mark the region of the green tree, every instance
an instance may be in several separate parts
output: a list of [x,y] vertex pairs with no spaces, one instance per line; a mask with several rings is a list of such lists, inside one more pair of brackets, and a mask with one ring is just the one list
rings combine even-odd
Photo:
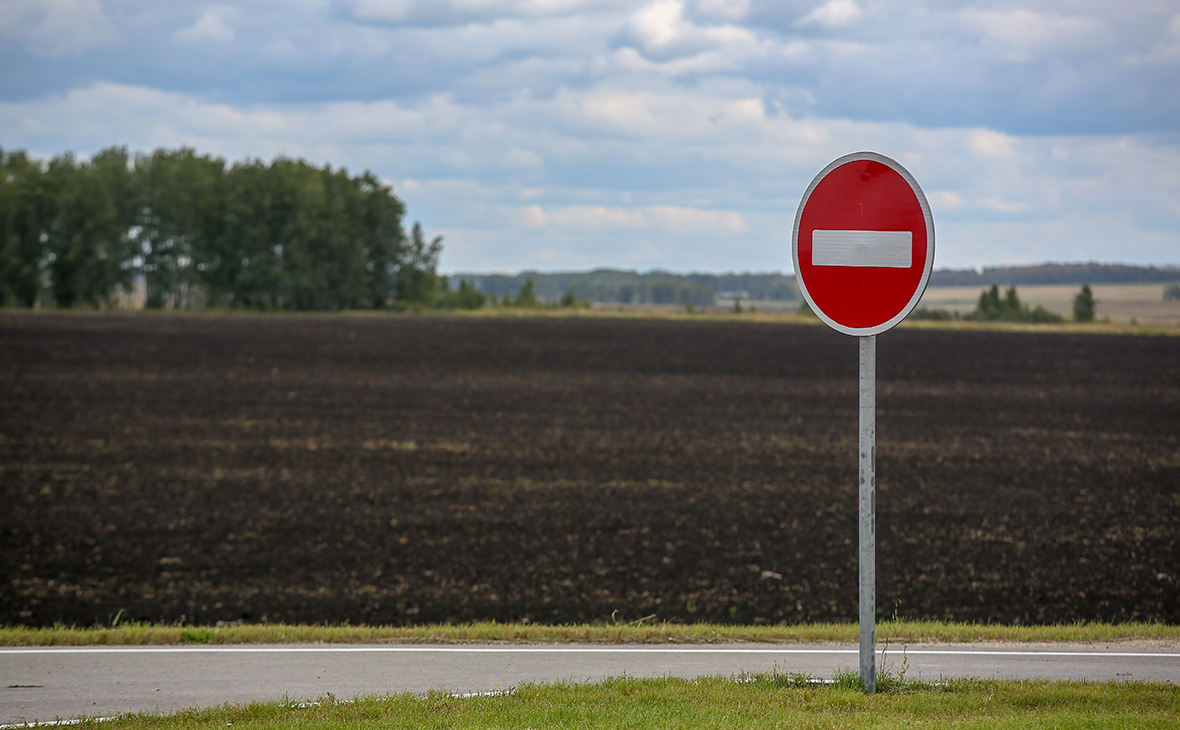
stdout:
[[704,282],[680,279],[664,276],[648,281],[646,287],[646,300],[656,304],[676,304],[684,306],[690,303],[701,306],[712,306],[715,301],[715,293],[713,288]]
[[993,284],[989,289],[982,292],[972,318],[987,321],[1020,321],[1028,319],[1027,307],[1020,300],[1015,287],[1009,287],[1001,298],[998,285]]
[[1180,301],[1180,283],[1174,283],[1165,287],[1162,296],[1163,302],[1176,301]]
[[52,201],[47,189],[43,167],[22,151],[6,152],[0,148],[0,305],[34,306],[42,287],[42,272],[46,262],[47,251],[44,240],[49,225]]
[[1088,284],[1083,284],[1082,288],[1074,298],[1073,303],[1073,313],[1075,321],[1080,322],[1092,322],[1095,317],[1095,301],[1091,289]]
[[957,317],[957,314],[943,308],[934,308],[922,306],[914,309],[908,314],[906,319],[932,321],[948,321]]
[[1039,304],[1034,310],[1020,300],[1015,287],[1009,287],[1001,299],[998,286],[994,284],[989,289],[982,291],[975,311],[964,318],[969,320],[1050,323],[1063,321],[1062,317],[1045,309]]
[[244,161],[226,171],[223,190],[222,235],[213,241],[207,250],[206,275],[212,288],[211,297],[217,303],[236,308],[261,309],[281,307],[283,245],[281,228],[276,220],[282,215],[274,210],[277,196],[271,189],[272,179],[269,168],[260,161]]
[[[382,183],[371,173],[367,171],[355,181],[361,197],[361,214],[355,222],[359,227],[358,235],[366,252],[366,270],[368,274],[368,304],[374,308],[382,308],[392,303],[396,295],[397,273],[406,248],[406,236],[401,222],[405,211],[403,203],[394,195],[391,187]],[[441,237],[436,237],[436,241],[441,251]]]
[[1016,289],[1013,285],[1007,289],[1003,300],[1001,303],[1001,319],[1019,319],[1021,314],[1025,307],[1019,298]]
[[223,160],[199,155],[189,147],[172,151],[160,149],[149,155],[137,155],[135,169],[140,196],[134,241],[137,247],[138,269],[144,278],[148,308],[192,306],[197,303],[215,303],[224,288],[222,281],[234,255],[225,247],[238,248],[242,242],[226,240],[225,164]]
[[1065,320],[1062,316],[1045,309],[1042,305],[1038,304],[1032,311],[1027,313],[1027,318],[1020,321],[1030,321],[1034,323],[1060,323]]
[[118,287],[129,288],[133,276],[131,231],[136,197],[126,149],[112,148],[95,155],[89,163],[79,163],[72,154],[59,155],[50,161],[46,176],[53,203],[50,223],[43,235],[48,251],[48,271],[53,297],[58,306],[66,307],[109,304]]
[[973,318],[983,320],[992,321],[1000,319],[1003,312],[1003,308],[1000,297],[998,285],[993,284],[990,289],[981,292]]
[[463,309],[474,310],[483,308],[488,298],[473,284],[465,279],[460,280],[457,290],[450,289],[448,279],[440,276],[440,295],[438,299],[438,307],[445,309]]
[[461,280],[458,288],[457,297],[457,302],[459,307],[465,309],[479,309],[483,307],[487,298],[482,292],[478,290],[474,284],[466,280]]
[[140,276],[145,283],[149,307],[217,306],[314,310],[388,306],[399,301],[430,305],[435,294],[441,237],[428,242],[417,225],[409,243],[402,225],[403,204],[370,173],[352,177],[344,170],[281,158],[268,164],[253,159],[227,167],[223,160],[197,154],[193,149],[159,150],[130,159],[125,148],[111,148],[82,163],[68,152],[42,164],[21,153],[0,152],[0,303],[34,304],[46,282],[57,306],[102,305]]
[[527,279],[512,302],[512,306],[523,308],[535,308],[538,304],[534,284],[532,279]]
[[360,199],[354,184],[344,170],[333,171],[329,166],[318,170],[302,161],[277,160],[270,174],[276,178],[276,184],[286,188],[291,200],[290,218],[284,222],[284,237],[275,244],[274,255],[286,257],[279,267],[287,306],[301,310],[331,310],[363,307],[367,302],[367,250],[355,225],[359,212]]
[[388,188],[367,172],[355,178],[342,169],[317,168],[302,161],[279,159],[268,165],[254,160],[232,166],[225,175],[224,229],[209,237],[218,255],[209,257],[207,281],[213,298],[233,306],[309,310],[385,307],[399,297],[399,285],[407,289],[412,283],[402,268],[406,238],[400,222],[405,209]]
[[398,268],[397,300],[405,304],[430,306],[434,304],[438,281],[436,272],[438,259],[442,249],[442,236],[437,236],[428,243],[419,222],[413,225],[411,236]]

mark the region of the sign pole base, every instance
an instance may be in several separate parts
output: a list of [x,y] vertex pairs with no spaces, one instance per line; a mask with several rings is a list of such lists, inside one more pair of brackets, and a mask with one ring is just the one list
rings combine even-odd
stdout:
[[859,615],[859,661],[861,682],[866,693],[875,693],[875,650],[876,636],[875,615],[876,611],[875,588],[875,403],[876,335],[859,337],[860,364],[859,369]]

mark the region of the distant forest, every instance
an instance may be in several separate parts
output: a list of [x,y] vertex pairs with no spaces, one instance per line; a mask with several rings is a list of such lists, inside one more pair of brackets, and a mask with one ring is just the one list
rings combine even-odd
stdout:
[[[589,272],[437,275],[442,238],[427,239],[419,225],[404,230],[404,204],[369,171],[358,175],[293,159],[226,161],[185,148],[131,155],[126,148],[112,147],[82,161],[69,152],[41,161],[22,151],[0,150],[0,306],[83,307],[129,306],[140,300],[149,308],[225,308],[320,310],[379,308],[477,308],[487,305],[524,305],[584,302],[709,307],[725,301],[798,302],[801,298],[793,275],[777,273],[710,274],[598,269]],[[1038,265],[933,271],[930,286],[965,286],[1180,282],[1180,268],[1090,263],[1047,263]]]
[[1147,267],[1119,264],[1086,263],[1045,263],[1027,266],[986,267],[981,271],[970,269],[959,270],[945,269],[932,271],[929,286],[990,286],[994,284],[1002,286],[1067,284],[1071,285],[1090,284],[1140,283],[1180,281],[1180,266]]
[[793,276],[780,274],[675,274],[658,270],[646,273],[611,269],[598,269],[589,272],[545,273],[527,271],[516,275],[496,274],[458,274],[450,277],[452,286],[466,280],[490,298],[514,297],[531,280],[538,298],[543,301],[556,301],[568,294],[577,300],[603,303],[712,306],[717,298],[791,302],[800,298]]
[[428,302],[437,295],[435,271],[442,241],[428,241],[417,224],[408,236],[402,225],[404,204],[370,172],[351,177],[344,169],[319,168],[301,160],[245,161],[232,164],[185,148],[131,156],[125,148],[109,148],[82,162],[67,152],[42,162],[21,151],[0,151],[0,303],[9,306],[110,306],[137,287],[145,289],[147,307],[206,307],[315,310],[378,308]]
[[[730,300],[795,302],[801,300],[794,275],[775,273],[716,274],[678,274],[656,270],[647,273],[610,269],[598,269],[586,272],[547,273],[528,271],[517,274],[456,274],[449,277],[453,287],[465,280],[491,298],[514,297],[529,280],[533,283],[537,298],[543,301],[555,301],[570,291],[578,300],[604,303],[665,304],[707,306]],[[1061,284],[1066,285],[1180,281],[1180,266],[1146,267],[1092,263],[1047,263],[1030,266],[987,267],[981,271],[945,269],[932,271],[929,286],[1016,286]]]

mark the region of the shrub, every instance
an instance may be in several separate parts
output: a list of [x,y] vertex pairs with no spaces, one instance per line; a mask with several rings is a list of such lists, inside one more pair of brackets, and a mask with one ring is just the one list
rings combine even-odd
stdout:
[[953,313],[945,309],[939,308],[918,307],[910,312],[906,319],[937,321],[948,321],[957,318],[957,312]]
[[1046,310],[1043,306],[1038,304],[1029,314],[1028,319],[1023,321],[1029,321],[1035,323],[1059,323],[1064,322],[1064,317],[1055,313]]
[[1078,322],[1092,322],[1095,317],[1095,301],[1091,290],[1088,284],[1084,284],[1078,294],[1074,297],[1073,304],[1073,310],[1074,320]]
[[207,628],[183,628],[181,634],[181,643],[210,643],[213,635],[212,631]]
[[532,279],[528,279],[518,292],[515,298],[512,302],[512,306],[524,308],[535,308],[538,304],[534,284]]
[[442,288],[438,303],[439,308],[446,309],[461,309],[474,310],[481,309],[485,304],[488,298],[475,285],[465,279],[461,280],[456,290],[451,290],[446,279],[442,277],[441,282]]
[[1001,298],[998,286],[993,283],[992,288],[982,291],[975,311],[965,317],[965,319],[980,321],[999,321],[1045,323],[1063,323],[1064,318],[1045,309],[1039,304],[1034,310],[1020,300],[1015,287],[1009,287]]

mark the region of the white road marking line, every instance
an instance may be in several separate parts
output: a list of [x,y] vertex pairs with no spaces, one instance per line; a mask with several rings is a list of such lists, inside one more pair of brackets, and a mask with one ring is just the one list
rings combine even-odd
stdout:
[[17,723],[4,724],[0,724],[0,730],[9,730],[17,728],[45,727],[50,726],[76,725],[85,722],[100,722],[113,720],[115,717],[107,717],[89,717],[85,719],[65,719],[45,721],[33,721]]
[[[486,653],[621,654],[641,653],[700,654],[858,654],[858,648],[796,648],[632,646],[628,647],[552,646],[271,646],[236,646],[69,647],[38,647],[0,648],[0,655],[121,654],[174,653]],[[998,649],[994,650],[948,649],[919,649],[899,645],[877,649],[878,653],[904,653],[911,655],[1042,657],[1091,657],[1180,658],[1180,653],[1164,652],[1111,652],[1100,650],[1084,650]]]
[[812,266],[908,268],[912,267],[912,231],[840,230],[827,230],[817,229],[812,232]]

